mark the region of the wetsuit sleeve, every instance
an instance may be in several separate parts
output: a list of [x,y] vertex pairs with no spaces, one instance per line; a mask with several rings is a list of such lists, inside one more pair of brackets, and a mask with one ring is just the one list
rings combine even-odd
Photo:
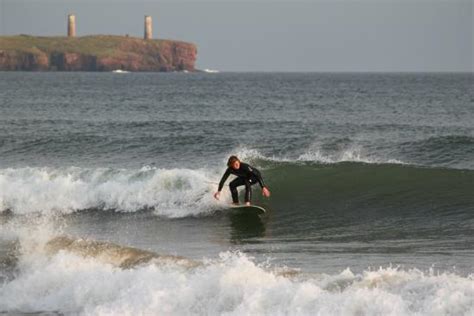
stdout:
[[219,193],[222,189],[225,182],[229,176],[230,174],[230,170],[231,169],[227,168],[221,179],[219,183],[218,189]]
[[249,170],[252,174],[257,180],[262,189],[264,186],[265,188],[265,184],[262,176],[259,170],[253,167],[250,167],[249,165]]

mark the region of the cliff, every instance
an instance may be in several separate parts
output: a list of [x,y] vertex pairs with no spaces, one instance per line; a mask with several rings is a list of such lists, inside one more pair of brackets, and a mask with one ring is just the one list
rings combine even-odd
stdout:
[[145,40],[138,38],[119,36],[106,36],[102,35],[78,37],[37,37],[22,35],[0,37],[0,70],[12,71],[16,70],[35,71],[110,71],[118,69],[133,71],[195,71],[195,65],[197,49],[194,44],[184,42],[168,40]]

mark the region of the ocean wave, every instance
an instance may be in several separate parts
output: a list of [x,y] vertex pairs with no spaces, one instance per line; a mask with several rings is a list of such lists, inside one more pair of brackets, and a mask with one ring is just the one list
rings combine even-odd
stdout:
[[210,259],[192,267],[175,263],[171,260],[163,264],[151,261],[124,269],[101,259],[108,250],[88,249],[96,255],[84,255],[79,251],[67,247],[48,255],[38,250],[25,252],[21,256],[15,278],[0,285],[0,311],[7,312],[33,313],[38,311],[95,315],[137,314],[198,315],[351,315],[355,314],[374,315],[471,315],[474,311],[474,275],[464,277],[451,272],[422,271],[415,269],[406,270],[389,267],[353,273],[349,268],[336,274],[288,275],[266,264],[258,264],[250,257],[242,253],[224,252],[216,259]]
[[354,162],[372,164],[395,164],[406,165],[407,163],[397,159],[391,158],[382,158],[367,154],[361,145],[352,145],[335,152],[329,152],[317,147],[306,150],[305,152],[296,156],[278,156],[272,155],[270,156],[262,154],[259,150],[244,147],[236,148],[235,153],[240,159],[252,161],[259,160],[263,160],[277,162],[295,163],[302,162],[311,162],[325,164],[334,164],[344,162]]
[[453,169],[465,169],[474,170],[473,162],[471,158],[474,153],[474,137],[467,135],[460,135],[453,134],[447,135],[402,141],[389,140],[388,142],[378,143],[361,139],[332,137],[314,140],[307,148],[293,149],[292,153],[278,154],[267,154],[251,147],[242,146],[237,148],[234,152],[246,159],[253,160],[263,160],[277,162],[297,162],[329,164],[335,164],[343,162],[354,162],[370,164],[391,164],[421,166],[431,168],[439,167]]
[[[147,167],[138,169],[94,168],[36,168],[0,169],[0,212],[10,212],[16,215],[36,213],[46,215],[68,214],[84,210],[126,212],[150,211],[156,215],[171,218],[213,215],[215,211],[225,209],[231,201],[229,189],[224,188],[221,201],[213,200],[213,193],[225,168],[225,162],[212,169],[163,169]],[[294,209],[287,204],[297,196],[301,205],[326,205],[330,210],[340,203],[356,207],[355,200],[366,210],[372,207],[407,209],[415,207],[424,210],[434,209],[429,205],[436,202],[438,210],[463,212],[472,208],[471,184],[474,176],[472,170],[457,170],[385,163],[375,164],[352,162],[325,163],[302,160],[269,159],[256,151],[248,150],[237,152],[240,158],[251,163],[261,170],[267,183],[274,194],[265,203],[274,208],[287,208],[286,213]],[[253,196],[257,204],[262,202],[258,193]]]
[[411,155],[415,161],[429,161],[429,164],[433,166],[441,166],[450,168],[465,169],[474,169],[474,163],[472,159],[474,152],[474,137],[463,135],[446,135],[444,136],[431,137],[424,139],[405,142],[399,144],[399,151],[403,153]]
[[0,211],[8,210],[16,214],[40,213],[45,214],[66,214],[81,210],[93,209],[110,210],[125,212],[133,212],[149,209],[158,215],[173,217],[191,216],[210,212],[222,206],[229,198],[225,192],[221,205],[212,198],[212,193],[215,188],[215,176],[212,172],[203,170],[177,169],[161,169],[146,167],[137,170],[104,168],[91,169],[70,167],[68,168],[34,168],[4,169],[0,170]]
[[91,257],[108,264],[122,268],[132,268],[145,263],[166,264],[172,264],[190,268],[200,265],[197,261],[187,259],[183,257],[172,255],[161,255],[153,252],[130,247],[121,246],[114,243],[83,239],[77,239],[66,236],[58,236],[49,240],[45,245],[46,254],[54,255],[61,251],[71,252],[86,258]]
[[407,163],[397,159],[383,159],[366,155],[362,151],[360,147],[351,147],[341,152],[331,155],[325,154],[320,150],[312,150],[305,153],[301,155],[297,158],[297,161],[312,162],[317,162],[329,164],[337,163],[342,162],[357,162],[371,164],[398,164],[403,165]]

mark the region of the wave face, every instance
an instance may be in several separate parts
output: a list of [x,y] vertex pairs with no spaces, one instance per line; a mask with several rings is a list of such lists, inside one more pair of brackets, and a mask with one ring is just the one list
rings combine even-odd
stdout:
[[392,164],[365,164],[348,162],[335,164],[300,164],[286,163],[269,166],[267,174],[276,191],[275,198],[275,203],[284,203],[293,196],[299,198],[296,205],[303,204],[326,205],[347,204],[355,211],[364,209],[368,210],[373,206],[378,206],[385,211],[392,209],[402,210],[408,208],[420,212],[426,209],[435,209],[447,211],[465,211],[472,210],[474,200],[471,191],[474,175],[473,171],[430,168],[425,168]]
[[96,241],[92,240],[77,239],[66,236],[58,236],[49,240],[44,247],[46,253],[54,255],[61,251],[67,251],[86,258],[93,258],[99,261],[121,268],[131,268],[151,262],[159,264],[172,264],[190,268],[198,266],[199,263],[179,256],[163,255],[131,247],[125,247],[113,243]]
[[310,315],[318,314],[339,315],[358,314],[383,315],[468,315],[474,312],[474,283],[473,276],[462,277],[454,273],[438,273],[413,269],[383,268],[355,273],[348,269],[336,274],[311,274],[289,273],[266,264],[256,264],[250,256],[241,253],[223,252],[216,259],[206,260],[201,264],[188,266],[172,260],[158,263],[150,261],[125,269],[103,261],[112,254],[143,256],[144,251],[102,243],[100,248],[95,241],[66,240],[62,237],[48,241],[50,245],[61,243],[61,250],[47,254],[42,249],[46,244],[38,244],[21,255],[17,278],[0,284],[0,311],[12,311],[26,313],[39,311],[93,315],[157,314],[178,315],[198,314],[203,315]]

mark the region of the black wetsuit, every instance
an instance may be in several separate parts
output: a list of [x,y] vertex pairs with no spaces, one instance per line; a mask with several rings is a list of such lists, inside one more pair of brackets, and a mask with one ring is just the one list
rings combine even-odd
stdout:
[[221,179],[219,183],[218,191],[221,191],[225,182],[230,174],[238,176],[234,180],[230,182],[229,186],[232,194],[232,199],[234,203],[238,203],[238,196],[237,187],[240,186],[245,185],[246,190],[245,195],[245,202],[251,202],[251,186],[258,182],[262,189],[265,185],[262,177],[260,172],[255,168],[245,163],[240,162],[240,168],[236,170],[232,168],[228,167]]

